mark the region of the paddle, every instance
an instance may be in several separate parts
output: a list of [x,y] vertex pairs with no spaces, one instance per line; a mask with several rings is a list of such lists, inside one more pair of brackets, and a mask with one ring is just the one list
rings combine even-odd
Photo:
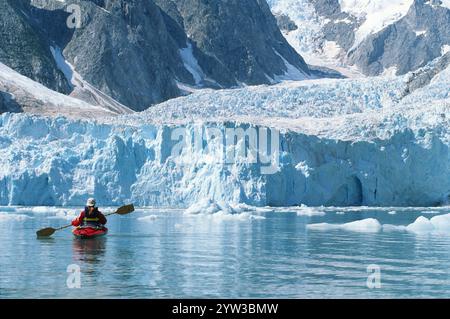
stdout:
[[[68,225],[58,228],[50,228],[52,227],[42,229],[36,232],[37,236],[40,237],[48,237],[52,235],[57,231],[65,229],[70,227],[73,225]],[[105,216],[108,216],[116,214],[121,215],[125,215],[130,213],[134,211],[134,205],[132,204],[130,205],[126,205],[119,208],[118,208],[115,212],[106,214]]]

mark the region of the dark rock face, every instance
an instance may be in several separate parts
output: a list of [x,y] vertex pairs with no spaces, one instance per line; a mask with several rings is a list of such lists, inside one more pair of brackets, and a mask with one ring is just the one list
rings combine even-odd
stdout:
[[287,68],[281,56],[292,65],[308,74],[308,68],[303,60],[287,42],[282,35],[268,5],[265,0],[249,0],[245,1],[235,0],[157,0],[161,7],[166,8],[170,5],[177,8],[169,12],[174,20],[183,22],[180,26],[184,28],[186,33],[202,54],[198,56],[198,62],[207,75],[213,78],[221,85],[228,85],[236,83],[256,84],[271,83],[268,77],[273,78],[286,72]]
[[285,14],[275,14],[275,18],[277,19],[277,24],[280,29],[280,30],[290,32],[298,29],[298,27],[295,23],[295,22],[291,20],[289,16]]
[[80,1],[80,5],[83,19],[82,28],[76,29],[72,38],[64,50],[64,55],[82,76],[87,81],[103,92],[109,95],[121,103],[139,111],[148,108],[150,105],[181,95],[176,82],[193,83],[192,75],[184,68],[176,41],[172,38],[166,27],[164,19],[158,7],[151,0],[141,0],[123,1],[104,1],[102,7],[92,1]]
[[0,0],[0,62],[1,62],[13,68],[20,73],[34,80],[39,82],[52,89],[62,93],[70,93],[70,86],[63,74],[57,67],[50,50],[50,43],[36,24],[31,14],[31,8],[28,1],[22,0]]
[[435,63],[431,63],[425,67],[416,71],[411,74],[406,84],[407,85],[403,93],[403,97],[408,95],[416,90],[428,85],[435,76],[447,68],[450,64],[450,51],[435,61]]
[[13,112],[15,113],[22,112],[22,109],[20,105],[16,102],[11,94],[4,92],[0,91],[0,114],[7,112]]
[[[50,46],[57,46],[62,49],[65,58],[85,80],[104,93],[137,111],[143,110],[152,105],[184,94],[178,83],[190,86],[220,88],[234,87],[243,84],[270,84],[276,76],[284,75],[287,70],[285,61],[307,74],[309,70],[302,58],[289,45],[281,34],[265,0],[176,0],[73,0],[65,3],[55,0],[36,0],[28,1],[0,0],[2,7],[2,20],[7,21],[2,27],[0,41],[8,45],[2,45],[0,49],[0,61],[50,88],[66,93],[72,91],[69,82],[58,68],[50,50]],[[78,6],[81,14],[80,26],[72,29],[67,24],[69,13],[65,11],[69,4]],[[24,31],[15,34],[10,31],[21,27]],[[7,18],[14,15],[14,19]]]

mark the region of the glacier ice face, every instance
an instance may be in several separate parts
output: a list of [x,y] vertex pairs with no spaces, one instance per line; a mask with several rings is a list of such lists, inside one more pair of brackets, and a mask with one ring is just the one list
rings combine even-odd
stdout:
[[[170,133],[179,126],[167,125],[149,125],[132,126],[68,120],[64,118],[51,119],[28,115],[7,113],[0,116],[0,205],[82,205],[88,196],[95,196],[101,205],[118,205],[128,201],[145,206],[175,206],[186,207],[206,198],[217,202],[244,203],[257,206],[322,205],[344,206],[349,205],[413,205],[432,206],[448,201],[450,193],[450,156],[446,122],[438,123],[432,130],[392,127],[392,134],[386,139],[375,138],[367,140],[341,140],[317,136],[289,130],[280,133],[281,154],[278,171],[271,175],[261,174],[261,164],[241,163],[226,164],[212,160],[208,151],[185,150],[180,154],[183,165],[171,153],[174,143]],[[231,124],[215,123],[216,128],[223,130]],[[199,124],[188,124],[185,129],[192,132]]]

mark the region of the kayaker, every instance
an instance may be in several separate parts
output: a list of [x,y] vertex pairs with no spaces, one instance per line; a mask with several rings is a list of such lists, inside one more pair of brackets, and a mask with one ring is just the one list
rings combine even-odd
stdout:
[[96,206],[96,200],[93,198],[88,198],[85,209],[82,211],[78,217],[71,222],[74,227],[85,227],[100,228],[104,226],[107,222],[106,217],[100,212]]

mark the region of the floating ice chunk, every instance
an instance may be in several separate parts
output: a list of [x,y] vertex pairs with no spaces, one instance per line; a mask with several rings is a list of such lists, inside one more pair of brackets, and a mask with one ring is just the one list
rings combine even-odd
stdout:
[[395,215],[398,213],[395,211],[389,211],[388,214],[391,215]]
[[237,212],[250,212],[267,213],[271,212],[278,211],[278,208],[268,207],[259,207],[241,203],[239,204],[233,205],[233,209]]
[[0,214],[0,222],[15,221],[23,221],[31,219],[33,219],[33,217],[27,215],[21,214]]
[[188,208],[184,213],[187,215],[199,215],[206,216],[213,219],[214,221],[235,220],[258,220],[265,219],[265,216],[254,215],[250,214],[246,209],[251,211],[255,211],[255,208],[244,205],[240,205],[233,207],[227,203],[222,201],[218,202],[213,201],[209,199],[204,199],[193,205]]
[[297,216],[324,216],[326,213],[318,208],[313,207],[309,207],[305,205],[302,205],[296,209]]
[[263,220],[267,219],[264,216],[256,215],[251,214],[247,212],[236,214],[230,214],[223,211],[219,212],[208,216],[208,217],[217,222],[226,221],[237,221],[258,220]]
[[323,223],[313,224],[307,225],[307,229],[324,231],[329,230],[342,230],[360,232],[377,232],[382,229],[382,225],[377,220],[372,218],[367,218],[369,219],[365,219],[347,223],[341,224],[335,224]]
[[137,220],[142,221],[151,222],[149,221],[154,221],[159,217],[156,215],[149,215],[145,216],[137,218]]
[[450,214],[446,214],[442,215],[435,216],[430,219],[423,216],[418,217],[414,222],[406,226],[400,225],[383,225],[383,231],[405,231],[422,234],[425,233],[450,233]]
[[34,213],[47,213],[51,210],[50,209],[49,207],[44,207],[39,206],[31,208],[31,211]]
[[78,215],[74,212],[72,212],[66,211],[68,212],[61,211],[60,212],[56,212],[55,215],[47,217],[49,219],[59,219],[66,220],[70,221],[76,218],[77,216]]
[[413,232],[430,232],[434,230],[434,227],[430,220],[425,217],[421,216],[417,218],[415,222],[411,224],[406,227],[407,230]]
[[445,232],[450,232],[450,214],[444,214],[446,215],[441,215],[435,216],[430,219],[431,224],[434,226],[435,230]]
[[185,214],[212,214],[217,213],[223,211],[225,211],[229,213],[235,213],[235,212],[232,207],[224,202],[220,203],[215,202],[210,199],[203,199],[196,203],[195,203],[188,208],[185,212]]

